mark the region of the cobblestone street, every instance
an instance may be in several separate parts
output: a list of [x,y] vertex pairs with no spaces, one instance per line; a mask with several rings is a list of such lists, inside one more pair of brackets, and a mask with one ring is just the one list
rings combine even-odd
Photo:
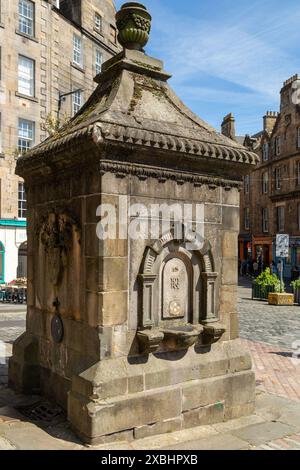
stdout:
[[238,294],[238,308],[240,324],[240,331],[241,337],[251,341],[256,341],[268,343],[282,348],[291,350],[295,342],[300,340],[300,306],[286,307],[270,306],[266,301],[251,300],[251,286],[248,280],[241,279]]

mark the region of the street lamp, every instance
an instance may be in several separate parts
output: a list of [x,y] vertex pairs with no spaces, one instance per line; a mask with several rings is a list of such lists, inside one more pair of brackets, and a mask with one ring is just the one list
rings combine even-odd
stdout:
[[74,94],[78,92],[82,92],[85,90],[80,88],[69,92],[63,93],[59,91],[58,105],[57,114],[57,122],[58,128],[60,123],[60,119],[59,117],[62,104],[66,97]]

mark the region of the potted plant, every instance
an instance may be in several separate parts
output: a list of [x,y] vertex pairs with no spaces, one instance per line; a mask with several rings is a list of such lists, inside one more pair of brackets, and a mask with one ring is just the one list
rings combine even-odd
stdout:
[[298,279],[296,280],[291,282],[291,286],[293,290],[295,302],[296,303],[299,305],[300,305],[300,279]]
[[268,300],[269,293],[280,292],[281,288],[280,281],[276,274],[271,274],[270,268],[266,268],[254,281],[252,287],[252,298],[255,299]]

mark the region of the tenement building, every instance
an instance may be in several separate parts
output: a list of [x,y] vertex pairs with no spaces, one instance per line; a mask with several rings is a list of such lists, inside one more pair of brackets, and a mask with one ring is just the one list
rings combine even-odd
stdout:
[[287,279],[292,278],[296,266],[300,269],[300,109],[298,97],[299,77],[295,75],[285,82],[281,91],[280,112],[267,112],[263,119],[263,130],[252,137],[246,136],[243,144],[256,152],[260,158],[260,163],[253,171],[244,177],[244,185],[241,195],[241,223],[239,243],[239,257],[241,263],[249,259],[255,260],[264,267],[273,262],[277,263],[275,247],[276,233],[286,233],[290,235],[290,249],[289,258],[285,261],[284,274]]
[[116,54],[119,50],[115,25],[115,8],[112,0],[12,0],[8,1],[0,0],[0,57],[1,61],[0,74],[0,283],[13,281],[16,277],[26,276],[26,196],[23,180],[15,174],[15,165],[19,156],[50,135],[54,135],[59,124],[64,122],[71,116],[76,114],[95,87],[94,77],[101,72],[102,63]]

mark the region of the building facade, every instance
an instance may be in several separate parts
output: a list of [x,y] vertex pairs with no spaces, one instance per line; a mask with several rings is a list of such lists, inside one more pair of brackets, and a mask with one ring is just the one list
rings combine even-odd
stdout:
[[12,0],[8,1],[0,0],[0,57],[1,61],[0,76],[0,283],[9,282],[26,274],[26,195],[23,181],[14,174],[17,157],[55,132],[58,126],[76,113],[95,88],[94,77],[101,72],[101,64],[117,53],[119,49],[115,24],[115,8],[112,0]]
[[276,235],[282,233],[290,234],[290,244],[289,257],[285,261],[284,274],[287,279],[293,278],[297,273],[296,266],[300,273],[300,103],[298,97],[298,91],[300,84],[299,77],[295,75],[285,82],[280,93],[280,112],[268,112],[263,119],[263,128],[261,132],[251,138],[247,135],[243,144],[251,148],[260,156],[260,163],[253,172],[244,178],[244,186],[241,192],[241,225],[239,243],[239,257],[241,262],[250,259],[255,260],[264,267],[274,262],[276,266],[279,261],[276,257]]

